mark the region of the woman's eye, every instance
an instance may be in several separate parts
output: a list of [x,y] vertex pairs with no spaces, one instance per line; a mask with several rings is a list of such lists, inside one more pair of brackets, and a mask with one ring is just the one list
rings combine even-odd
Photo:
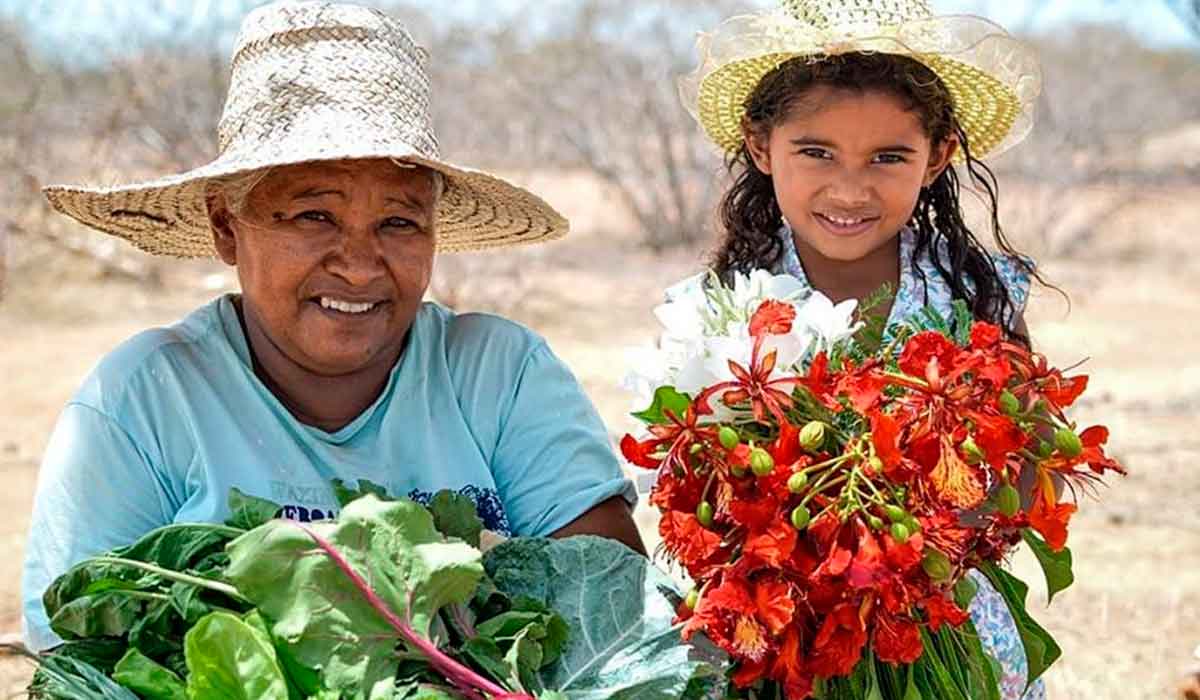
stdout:
[[898,154],[880,154],[876,156],[876,162],[884,164],[904,163],[908,160],[903,156]]
[[294,217],[298,221],[305,222],[333,224],[333,218],[327,212],[312,210],[302,212]]
[[808,157],[825,160],[832,159],[832,154],[825,149],[819,148],[812,147],[800,149],[799,153]]
[[416,223],[409,219],[401,217],[390,217],[383,222],[384,227],[403,228],[416,227]]

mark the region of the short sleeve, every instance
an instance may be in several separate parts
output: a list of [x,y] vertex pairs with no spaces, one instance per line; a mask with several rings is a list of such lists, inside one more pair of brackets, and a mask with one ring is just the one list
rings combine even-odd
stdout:
[[1025,310],[1031,290],[1031,279],[1030,270],[1036,269],[1036,263],[1030,258],[1023,256],[1019,258],[1001,254],[993,254],[992,259],[997,271],[1009,295],[1014,307],[1014,316],[1009,321],[1010,326],[1018,321]]
[[545,344],[541,342],[531,350],[520,371],[510,404],[502,414],[499,440],[491,464],[501,499],[516,535],[546,536],[565,526],[598,504],[618,494],[634,505],[637,497],[634,485],[623,474],[612,450],[604,425],[576,379]]
[[156,476],[152,459],[115,420],[89,406],[73,402],[66,406],[52,433],[39,473],[22,578],[23,623],[26,645],[37,652],[62,643],[51,630],[41,601],[46,588],[69,567],[87,557],[133,542],[145,533],[172,521],[172,513],[166,493]]

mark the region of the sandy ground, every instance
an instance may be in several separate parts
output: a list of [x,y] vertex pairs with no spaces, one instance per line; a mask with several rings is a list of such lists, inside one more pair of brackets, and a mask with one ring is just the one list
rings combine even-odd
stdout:
[[[1200,212],[1200,190],[1178,188],[1128,197],[1138,205],[1116,210],[1069,255],[1042,260],[1045,273],[1071,296],[1070,308],[1049,289],[1035,294],[1028,316],[1035,342],[1060,366],[1086,359],[1093,386],[1076,416],[1082,422],[1104,422],[1113,430],[1112,447],[1132,472],[1083,506],[1071,528],[1077,583],[1047,608],[1035,565],[1022,553],[1013,566],[1034,587],[1034,613],[1063,645],[1064,659],[1047,674],[1052,699],[1147,700],[1173,697],[1200,639],[1200,521],[1195,518],[1200,485],[1200,338],[1193,331],[1200,309],[1195,283],[1200,267],[1187,236]],[[74,277],[67,267],[46,278],[27,269],[12,272],[7,298],[0,304],[0,524],[0,635],[18,630],[19,571],[38,461],[57,412],[93,363],[118,342],[141,329],[175,319],[213,293],[192,286],[170,294]],[[635,250],[609,226],[580,225],[574,238],[543,250],[446,262],[446,269],[476,279],[488,274],[496,283],[462,293],[472,305],[496,308],[542,331],[583,382],[616,437],[629,428],[629,398],[615,386],[624,367],[623,347],[648,342],[656,331],[651,313],[664,286],[697,268],[697,252],[655,258]],[[605,201],[582,200],[568,187],[556,199],[575,221],[604,222]],[[24,660],[0,657],[0,698],[20,692],[30,671]],[[638,511],[647,541],[655,541],[653,514]],[[193,280],[212,270],[182,267],[178,277]]]

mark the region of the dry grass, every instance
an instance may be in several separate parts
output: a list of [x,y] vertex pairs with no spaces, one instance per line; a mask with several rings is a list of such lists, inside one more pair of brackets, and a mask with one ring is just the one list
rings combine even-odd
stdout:
[[[1034,297],[1028,318],[1036,341],[1057,363],[1086,358],[1094,381],[1079,419],[1106,422],[1113,430],[1113,446],[1132,473],[1084,507],[1071,528],[1077,583],[1045,610],[1035,563],[1019,555],[1013,566],[1034,588],[1036,615],[1056,636],[1066,652],[1046,678],[1052,700],[1148,700],[1174,697],[1200,638],[1200,524],[1195,517],[1200,455],[1200,340],[1189,327],[1200,314],[1195,282],[1200,269],[1185,236],[1200,213],[1200,188],[1103,194],[1128,200],[1090,230],[1069,258],[1042,260],[1045,271],[1071,295],[1071,310],[1052,291]],[[0,634],[18,629],[18,575],[37,462],[56,412],[94,361],[123,338],[148,325],[166,322],[189,310],[208,294],[193,287],[169,294],[140,292],[126,286],[87,281],[64,286],[62,274],[44,275],[21,269],[12,275],[10,294],[0,309],[0,469],[0,561]],[[538,188],[567,209],[577,224],[575,238],[538,252],[515,253],[525,274],[505,277],[500,288],[477,287],[468,294],[473,305],[500,309],[542,331],[583,382],[615,435],[631,427],[625,416],[630,400],[616,387],[626,346],[648,341],[655,331],[651,312],[664,286],[697,268],[700,251],[658,259],[636,252],[607,225],[611,202],[588,196],[585,182],[558,188],[539,181]],[[0,698],[20,690],[29,671],[25,661],[0,658]],[[469,258],[454,264],[475,276],[514,265],[512,261]],[[648,541],[655,539],[653,514],[638,511]]]

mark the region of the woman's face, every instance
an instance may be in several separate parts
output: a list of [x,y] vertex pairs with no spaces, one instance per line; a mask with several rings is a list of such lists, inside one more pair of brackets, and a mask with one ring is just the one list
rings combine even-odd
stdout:
[[772,177],[778,204],[800,243],[829,260],[847,262],[862,259],[893,239],[912,216],[921,188],[933,182],[949,162],[955,146],[954,141],[934,147],[917,114],[894,96],[879,92],[844,91],[822,86],[811,89],[791,116],[764,136],[747,134],[747,142],[758,169]]
[[275,169],[250,191],[242,214],[234,216],[219,197],[212,207],[217,252],[226,263],[236,266],[243,294],[243,314],[247,323],[293,363],[321,376],[338,376],[356,372],[380,362],[394,363],[429,284],[434,252],[434,186],[429,170],[403,168],[388,160],[349,160],[295,165]]

